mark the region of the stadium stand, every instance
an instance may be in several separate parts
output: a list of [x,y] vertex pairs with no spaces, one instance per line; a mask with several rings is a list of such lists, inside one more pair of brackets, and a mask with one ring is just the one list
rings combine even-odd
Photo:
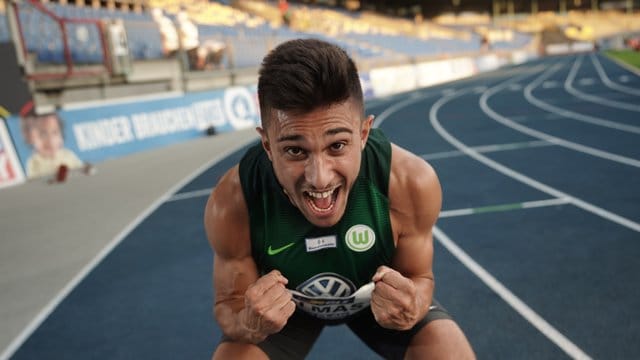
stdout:
[[[82,87],[118,86],[118,97],[137,93],[203,90],[237,84],[253,83],[261,59],[277,44],[293,38],[316,37],[333,41],[348,51],[363,70],[482,54],[504,56],[515,51],[529,52],[544,48],[539,41],[567,43],[582,42],[585,50],[597,39],[624,31],[640,28],[638,14],[600,11],[569,11],[565,13],[542,11],[532,14],[503,14],[498,16],[474,12],[445,13],[435,17],[423,18],[406,11],[402,17],[374,11],[370,7],[356,11],[305,2],[290,2],[289,20],[285,23],[276,1],[239,0],[231,1],[137,0],[119,0],[99,1],[11,0],[16,3],[26,51],[25,59],[19,59],[35,90],[58,91],[64,95],[53,101],[57,105],[66,100],[65,95],[75,91],[79,102],[96,96],[82,91]],[[150,13],[153,8],[160,8],[175,23],[177,13],[184,10],[196,24],[201,45],[219,43],[223,49],[215,67],[205,67],[206,71],[189,71],[184,54],[169,58],[164,57],[161,32]],[[124,52],[116,55],[112,49],[110,28],[122,23]],[[5,18],[0,21],[0,41],[11,40],[11,34]],[[115,92],[102,91],[100,96],[112,96]],[[16,49],[22,53],[21,45]]]

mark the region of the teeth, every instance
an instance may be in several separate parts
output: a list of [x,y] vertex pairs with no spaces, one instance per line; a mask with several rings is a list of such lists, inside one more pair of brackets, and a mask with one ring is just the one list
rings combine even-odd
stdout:
[[331,191],[321,192],[307,192],[307,194],[311,197],[320,199],[322,198],[326,198],[332,195],[334,191],[335,190],[329,190]]

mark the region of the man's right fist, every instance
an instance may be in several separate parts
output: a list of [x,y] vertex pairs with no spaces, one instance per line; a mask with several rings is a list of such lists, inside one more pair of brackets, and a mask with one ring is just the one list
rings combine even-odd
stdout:
[[279,332],[285,325],[294,312],[296,307],[292,299],[291,293],[284,286],[289,282],[278,270],[274,270],[269,273],[259,278],[256,282],[249,286],[245,294],[245,307],[243,311],[242,323],[245,329],[251,333],[252,342],[257,343],[263,341],[268,335]]

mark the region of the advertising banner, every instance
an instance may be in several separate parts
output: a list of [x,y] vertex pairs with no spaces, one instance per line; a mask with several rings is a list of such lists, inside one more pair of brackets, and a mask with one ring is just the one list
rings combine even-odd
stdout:
[[3,119],[0,118],[0,188],[1,188],[22,183],[24,180],[23,172],[15,152]]
[[8,128],[14,140],[16,151],[28,178],[51,174],[62,162],[71,168],[77,168],[86,163],[96,163],[104,160],[205,136],[207,129],[214,128],[216,133],[229,132],[259,125],[259,110],[255,86],[242,87],[192,93],[167,98],[124,102],[83,107],[67,107],[50,114],[33,114],[29,116],[11,116],[8,120]]

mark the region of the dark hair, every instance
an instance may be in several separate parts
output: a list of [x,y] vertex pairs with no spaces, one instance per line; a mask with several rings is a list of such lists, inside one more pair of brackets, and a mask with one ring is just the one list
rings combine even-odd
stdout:
[[342,48],[328,42],[310,38],[292,40],[282,43],[270,52],[264,59],[259,73],[258,88],[258,95],[263,126],[267,126],[273,109],[300,114],[307,113],[317,108],[345,102],[351,100],[364,111],[362,90],[356,66],[354,62]]

